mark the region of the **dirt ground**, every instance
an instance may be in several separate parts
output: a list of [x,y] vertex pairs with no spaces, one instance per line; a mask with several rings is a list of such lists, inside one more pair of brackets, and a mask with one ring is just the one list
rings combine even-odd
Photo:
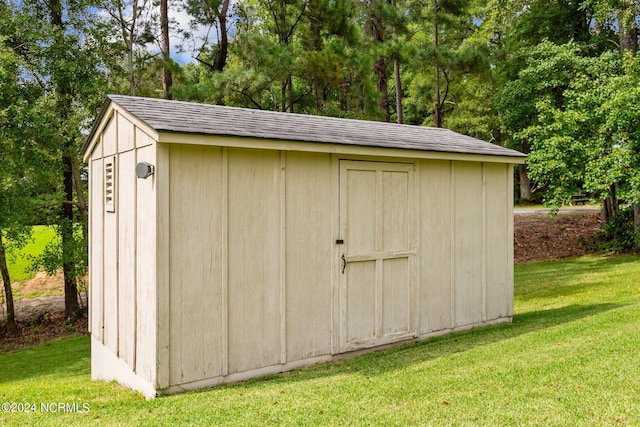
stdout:
[[[11,285],[15,296],[14,305],[16,318],[18,325],[17,331],[9,331],[5,325],[6,310],[4,298],[0,298],[0,353],[14,350],[28,345],[32,345],[52,339],[73,334],[88,335],[86,315],[73,320],[66,320],[64,314],[64,297],[63,293],[64,283],[61,272],[52,277],[43,272],[38,272],[34,278],[21,284],[16,282]],[[81,291],[81,300],[82,307],[86,308],[86,294]]]
[[599,211],[562,212],[555,217],[550,217],[546,211],[536,212],[529,211],[521,213],[516,211],[514,215],[514,259],[515,263],[550,260],[587,255],[590,251],[588,243],[592,243],[602,224]]
[[[87,334],[87,320],[85,316],[73,321],[65,321],[64,314],[63,279],[61,275],[49,276],[43,273],[38,273],[35,278],[22,284],[14,283],[12,287],[16,296],[15,309],[18,326],[18,332],[9,332],[4,325],[5,310],[3,299],[0,311],[0,353],[13,350],[23,346],[35,344],[50,339],[75,334]],[[590,251],[585,242],[593,241],[593,237],[598,231],[601,224],[598,211],[561,213],[553,218],[543,211],[533,211],[519,212],[514,213],[514,259],[516,263],[558,259],[585,255]],[[86,308],[86,295],[82,292],[82,306]]]

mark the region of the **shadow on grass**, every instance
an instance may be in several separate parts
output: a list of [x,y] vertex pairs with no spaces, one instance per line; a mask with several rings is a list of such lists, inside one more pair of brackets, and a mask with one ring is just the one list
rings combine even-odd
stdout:
[[[511,323],[473,329],[461,332],[449,334],[402,346],[361,356],[355,359],[317,365],[281,374],[252,379],[246,382],[227,385],[222,387],[243,387],[271,382],[282,383],[305,381],[338,375],[355,373],[368,376],[405,368],[409,365],[447,357],[483,346],[501,342],[523,335],[594,316],[624,306],[620,304],[597,304],[593,305],[571,305],[560,308],[530,312],[516,315]],[[0,385],[15,381],[33,380],[46,381],[48,376],[63,378],[90,374],[90,342],[88,337],[75,337],[50,342],[11,353],[0,354]],[[196,393],[205,392],[212,389],[196,390]]]
[[[229,384],[221,387],[230,388],[244,388],[269,382],[284,383],[306,381],[324,377],[357,373],[366,376],[371,376],[405,368],[410,365],[447,357],[483,346],[501,342],[523,335],[583,319],[622,307],[624,304],[605,304],[590,305],[571,305],[560,308],[524,313],[514,316],[512,323],[483,327],[427,339],[422,341],[364,355],[354,359],[322,364],[269,376],[256,378],[240,383]],[[206,388],[194,393],[207,392]]]
[[[39,345],[0,355],[0,389],[3,384],[14,381],[19,381],[48,376],[71,377],[83,374],[90,374],[90,337],[73,337],[46,342]],[[47,381],[43,377],[40,381]]]
[[[369,369],[364,369],[370,374],[377,372],[379,366],[386,370],[402,368],[409,364],[418,363],[439,358],[445,358],[454,354],[465,352],[483,346],[498,343],[515,338],[522,335],[533,333],[543,330],[601,314],[625,306],[621,304],[604,303],[592,305],[570,305],[559,308],[531,312],[515,315],[512,323],[476,328],[466,331],[449,334],[394,349],[378,354],[368,355],[378,362]],[[367,367],[366,363],[361,366]]]

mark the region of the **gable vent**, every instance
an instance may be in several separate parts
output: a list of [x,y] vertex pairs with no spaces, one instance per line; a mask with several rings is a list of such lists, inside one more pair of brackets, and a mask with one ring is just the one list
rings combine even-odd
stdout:
[[105,208],[107,212],[115,212],[115,156],[105,160]]

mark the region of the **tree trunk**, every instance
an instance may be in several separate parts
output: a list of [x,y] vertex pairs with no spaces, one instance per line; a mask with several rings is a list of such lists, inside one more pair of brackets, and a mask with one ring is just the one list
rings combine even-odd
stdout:
[[441,101],[440,80],[440,70],[438,65],[436,65],[435,96],[434,112],[435,118],[435,127],[439,128],[443,128],[443,122]]
[[[64,277],[65,307],[65,317],[69,318],[77,315],[79,311],[77,288],[75,282],[73,249],[75,245],[73,233],[73,204],[74,198],[73,155],[72,139],[62,129],[63,144],[62,151],[63,175],[63,185],[65,197],[61,219],[62,264]],[[72,103],[68,101],[73,95],[69,80],[65,76],[55,81],[58,98],[56,109],[65,126],[69,116],[69,109],[72,108]],[[67,30],[66,26],[63,21],[62,4],[60,0],[51,0],[48,4],[51,18],[51,23],[63,33]]]
[[168,6],[168,0],[160,0],[160,18],[162,37],[163,74],[163,99],[172,99],[171,91],[172,83],[172,75],[170,67],[170,48],[169,29]]
[[[386,122],[390,122],[390,109],[387,74],[387,62],[385,56],[381,56],[374,59],[373,71],[376,77],[376,84],[379,95],[379,99],[378,104],[382,120]],[[385,40],[382,23],[379,18],[372,14],[367,25],[368,31],[374,43],[381,45]]]
[[62,238],[63,266],[64,281],[65,301],[65,318],[71,318],[77,316],[79,311],[78,296],[74,271],[74,256],[73,249],[75,245],[75,240],[73,234],[73,220],[74,222],[73,207],[74,192],[73,183],[73,160],[70,154],[71,146],[67,143],[65,146],[65,153],[63,158],[64,170],[63,174],[64,178],[64,189],[66,202],[63,206],[63,217],[61,226]]
[[7,312],[6,323],[9,330],[13,331],[16,329],[15,312],[10,277],[6,260],[6,256],[1,232],[0,230],[0,271],[3,281],[6,300]]
[[382,120],[389,123],[391,119],[390,114],[390,106],[389,99],[387,75],[386,71],[387,65],[385,58],[381,57],[374,61],[374,69],[377,79],[377,88],[380,94],[379,103],[379,108],[382,114]]
[[394,61],[394,74],[396,90],[396,102],[397,120],[398,124],[404,124],[403,114],[402,91],[402,87],[400,75],[400,66],[397,57]]
[[288,80],[286,80],[282,82],[281,87],[281,104],[280,111],[282,112],[286,112],[287,110],[287,94]]
[[620,41],[620,48],[622,52],[626,51],[630,51],[634,53],[638,51],[637,30],[635,26],[635,10],[633,1],[626,0],[622,2],[621,8],[618,14],[619,35]]
[[220,35],[218,57],[216,63],[216,67],[217,71],[222,72],[226,66],[228,51],[228,34],[226,24],[228,9],[230,0],[223,0],[221,9],[220,13],[218,17],[220,28]]
[[532,196],[531,187],[531,183],[525,165],[521,164],[522,165],[518,165],[519,178],[520,190],[520,198],[523,200],[530,200]]
[[129,76],[130,94],[131,96],[135,96],[136,94],[134,65],[133,62],[134,61],[133,54],[133,47],[128,43],[127,61],[128,71]]
[[435,125],[438,128],[442,128],[443,124],[441,100],[440,75],[440,68],[438,64],[439,35],[438,16],[439,5],[437,0],[433,0],[434,14],[434,36],[435,58],[435,103],[434,107]]
[[605,223],[613,219],[618,213],[618,209],[617,188],[616,184],[612,184],[610,188],[610,195],[602,201],[602,218]]
[[[636,234],[636,236],[640,235],[640,204],[638,203],[637,203],[633,205],[634,215],[634,230]],[[640,249],[640,242],[637,237],[636,237],[634,246],[638,249],[639,247]]]

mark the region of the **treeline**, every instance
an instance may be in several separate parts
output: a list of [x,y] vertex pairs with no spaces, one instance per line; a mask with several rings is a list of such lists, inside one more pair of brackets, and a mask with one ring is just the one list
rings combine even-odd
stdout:
[[141,0],[0,0],[0,262],[10,325],[14,321],[4,245],[18,246],[27,240],[31,224],[53,224],[61,237],[35,263],[49,271],[64,270],[67,317],[78,315],[77,284],[85,275],[87,221],[86,180],[78,151],[106,93],[160,97],[296,113],[326,115],[442,127],[530,153],[528,164],[517,169],[519,196],[526,200],[543,192],[548,203],[557,206],[570,200],[572,194],[586,193],[603,200],[608,220],[627,214],[640,224],[640,208],[633,210],[640,198],[640,73],[638,65],[638,3],[630,0],[359,0],[188,0],[181,2]]

